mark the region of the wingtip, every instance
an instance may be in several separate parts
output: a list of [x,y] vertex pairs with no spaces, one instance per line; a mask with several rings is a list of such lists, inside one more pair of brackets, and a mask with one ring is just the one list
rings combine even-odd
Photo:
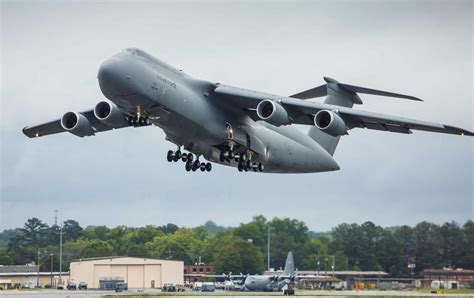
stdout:
[[22,129],[23,134],[29,138],[39,137],[39,134],[37,133],[34,135],[33,135],[27,131],[30,127],[27,126]]

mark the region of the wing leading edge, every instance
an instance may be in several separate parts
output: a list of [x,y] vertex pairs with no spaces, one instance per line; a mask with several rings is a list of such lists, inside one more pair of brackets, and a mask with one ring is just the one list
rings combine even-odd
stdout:
[[[55,134],[65,132],[67,131],[62,127],[60,118],[56,120],[33,126],[29,126],[25,127],[22,131],[27,137],[32,138]],[[94,110],[90,109],[79,113],[87,118],[90,123],[92,127],[94,132],[101,132],[111,130],[115,128],[122,128],[120,127],[111,127],[106,125],[96,118],[94,114]]]

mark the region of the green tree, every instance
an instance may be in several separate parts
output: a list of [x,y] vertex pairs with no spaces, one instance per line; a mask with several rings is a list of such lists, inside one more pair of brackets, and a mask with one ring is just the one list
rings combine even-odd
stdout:
[[35,217],[34,218],[28,219],[23,228],[21,229],[23,233],[22,237],[23,237],[26,244],[38,247],[43,246],[45,238],[45,234],[48,229],[48,225],[44,223],[40,220]]
[[83,234],[83,229],[76,220],[66,220],[63,224],[63,239],[64,241],[75,240],[79,239]]
[[112,256],[113,254],[113,250],[110,244],[104,241],[98,240],[91,240],[85,245],[80,254],[81,259],[82,258],[101,257],[108,256]]

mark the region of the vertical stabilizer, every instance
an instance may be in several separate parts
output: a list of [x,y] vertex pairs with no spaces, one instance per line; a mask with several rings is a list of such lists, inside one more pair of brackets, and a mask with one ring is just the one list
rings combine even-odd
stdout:
[[283,275],[285,276],[289,276],[294,275],[295,272],[294,261],[293,255],[291,251],[290,251],[287,256],[286,263],[285,261],[285,266]]

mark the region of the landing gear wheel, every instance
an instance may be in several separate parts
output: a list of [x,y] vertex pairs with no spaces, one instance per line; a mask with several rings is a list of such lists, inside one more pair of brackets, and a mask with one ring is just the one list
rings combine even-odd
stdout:
[[239,172],[242,172],[244,167],[243,163],[241,162],[239,162],[238,167],[237,167]]
[[174,155],[172,150],[169,150],[167,154],[167,158],[168,162],[169,162],[173,161]]
[[200,169],[203,173],[206,169],[206,165],[203,161],[200,165]]
[[206,171],[209,172],[212,170],[212,164],[208,162],[205,166]]
[[226,159],[223,149],[220,153],[219,158],[220,162],[224,162]]
[[251,160],[247,160],[246,165],[247,168],[251,168],[252,166],[252,161]]
[[173,157],[173,161],[176,162],[180,159],[180,154],[179,156],[176,152]]
[[264,171],[264,164],[260,163],[259,162],[258,169],[261,173],[262,172]]
[[188,153],[187,155],[187,159],[190,161],[193,161],[194,157],[192,153]]
[[187,172],[191,171],[192,167],[192,162],[189,161],[189,159],[186,163],[185,167],[186,171],[189,171]]
[[188,155],[186,154],[182,154],[181,159],[184,163],[185,162],[188,160]]
[[193,171],[195,171],[200,168],[200,164],[199,160],[195,160],[197,161],[194,161],[193,166]]

